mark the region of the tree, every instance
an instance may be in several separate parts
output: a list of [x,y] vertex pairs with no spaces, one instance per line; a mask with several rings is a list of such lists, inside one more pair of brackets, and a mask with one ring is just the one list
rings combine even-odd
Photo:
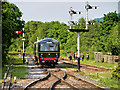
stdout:
[[[114,30],[110,30],[114,27],[115,27],[118,22],[119,18],[116,12],[117,11],[109,13],[106,15],[104,14],[103,20],[104,21],[100,22],[100,31],[99,35],[100,37],[99,38],[101,47],[103,52],[114,52],[116,51],[112,51],[110,48],[112,47],[112,43],[110,43],[110,42],[112,38],[109,37],[112,35],[110,35],[113,31],[114,33]],[[113,50],[116,48],[112,48]]]
[[[92,23],[95,23],[88,26],[89,30],[89,32],[84,33],[80,32],[81,37],[80,38],[80,52],[92,54],[97,51],[100,52],[108,52],[108,51],[116,54],[117,55],[116,51],[117,52],[119,53],[119,48],[120,44],[118,43],[119,39],[118,40],[116,39],[120,37],[120,30],[116,29],[120,26],[117,19],[118,19],[116,12],[112,13],[109,13],[103,17],[104,19],[102,22],[98,23],[97,21],[93,20],[89,21]],[[66,24],[62,23],[58,22],[60,21],[56,21],[46,22],[44,23],[40,21],[29,21],[24,25],[25,33],[25,38],[26,38],[25,42],[25,46],[27,50],[26,51],[31,49],[33,52],[32,47],[33,49],[33,43],[37,41],[37,37],[39,37],[39,41],[40,39],[49,38],[53,38],[59,41],[60,43],[60,49],[66,52],[72,52],[70,51],[76,52],[77,50],[77,39],[76,35],[72,32],[68,32],[68,27]],[[85,20],[84,18],[80,18],[78,21],[78,25],[73,26],[72,28],[81,29],[85,29]],[[17,42],[11,47],[18,47],[22,45],[20,45],[18,46]],[[19,39],[20,40],[15,40],[17,41],[21,40]],[[21,38],[20,36],[19,38]],[[111,38],[113,39],[110,39]]]
[[17,6],[12,3],[6,2],[2,2],[2,52],[3,50],[2,55],[4,60],[3,61],[3,66],[6,61],[6,58],[5,60],[8,50],[9,46],[13,43],[11,40],[12,38],[16,38],[20,36],[19,35],[14,33],[14,31],[18,30],[16,31],[21,31],[24,26],[24,21],[20,18],[22,17],[22,13]]
[[120,55],[120,39],[119,32],[120,34],[120,29],[118,28],[120,24],[117,24],[116,26],[111,29],[109,37],[107,43],[108,43],[107,46],[110,52],[114,55]]
[[79,19],[78,22],[78,27],[76,28],[81,29],[85,29],[86,23],[85,24],[85,19],[83,17]]

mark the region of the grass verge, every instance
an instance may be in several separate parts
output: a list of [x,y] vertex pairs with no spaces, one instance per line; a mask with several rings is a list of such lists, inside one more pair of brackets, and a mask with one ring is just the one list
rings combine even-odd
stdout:
[[[114,90],[115,89],[116,90],[117,89],[118,90],[119,89],[120,81],[119,82],[117,78],[113,78],[111,72],[111,71],[104,72],[100,72],[96,71],[95,73],[95,71],[93,72],[86,70],[83,72],[84,71],[78,73],[84,76],[88,76],[88,77],[97,81],[98,81],[98,85],[106,86],[109,87]],[[69,70],[74,69],[76,71],[78,70],[75,68],[70,67],[72,66],[61,66],[59,67],[64,68],[68,70],[71,69]]]
[[[85,57],[84,61],[80,60],[80,63],[88,64],[94,66],[102,67],[106,68],[113,69],[119,64],[117,63],[113,63],[115,64],[111,63],[101,62],[95,63],[95,60],[93,59],[86,60],[86,59]],[[65,57],[65,56],[62,52],[61,57]],[[67,58],[69,61],[68,55]]]
[[[110,89],[119,89],[120,81],[117,80],[119,79],[112,77],[112,73],[111,72],[113,71],[101,72],[97,72],[99,71],[93,72],[86,70],[84,72],[80,72],[81,75],[89,76],[89,78],[93,79],[99,82],[98,85],[107,86],[112,88]],[[89,64],[89,65],[101,67],[113,69],[119,64],[115,63],[115,64],[110,63],[106,63],[102,62],[104,63],[100,62],[96,63],[95,62],[94,60],[88,60],[88,61],[84,59],[84,61],[81,60],[80,63]],[[68,68],[64,66],[63,66],[63,68]]]
[[111,71],[103,72],[91,72],[85,71],[87,72],[84,72],[86,76],[89,76],[90,78],[95,80],[99,82],[98,85],[106,86],[116,89],[114,88],[118,89],[119,83],[117,78],[113,78],[111,74]]
[[3,67],[2,65],[2,80],[4,77],[4,75],[7,69],[13,58],[13,55],[7,55],[6,61],[7,61]]
[[17,81],[20,80],[28,78],[28,68],[26,64],[25,63],[24,65],[21,57],[14,56],[15,59],[13,64],[12,75],[12,80],[13,82],[15,75],[17,79]]
[[[103,86],[107,86],[115,89],[117,88],[118,90],[119,83],[117,78],[113,78],[112,76],[112,72],[111,74],[112,71],[102,72],[92,72],[86,71],[85,74],[86,75],[95,80],[99,82],[98,84]],[[82,59],[80,63],[88,64],[94,66],[102,67],[106,68],[113,69],[118,65],[117,63],[113,64],[112,63],[108,63],[102,62],[104,63],[100,62],[96,63],[95,62],[94,60],[87,60],[89,61],[86,60],[82,61]]]
[[[3,78],[5,73],[10,63],[14,56],[14,58],[12,70],[12,78],[11,79],[13,83],[14,79],[14,75],[15,76],[17,77],[16,81],[18,81],[24,79],[28,77],[28,69],[26,64],[23,64],[22,57],[20,57],[13,55],[9,55],[9,60],[8,58],[9,64],[4,65],[4,67],[2,69],[2,80]],[[2,82],[1,80],[0,82]]]
[[117,63],[112,64],[114,63],[108,63],[102,62],[104,63],[100,62],[96,63],[95,62],[94,60],[83,60],[85,61],[80,60],[80,63],[87,64],[94,66],[102,67],[106,68],[113,69],[119,64]]

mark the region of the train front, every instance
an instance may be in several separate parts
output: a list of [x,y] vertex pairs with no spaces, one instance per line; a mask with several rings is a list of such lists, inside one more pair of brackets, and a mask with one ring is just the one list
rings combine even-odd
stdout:
[[38,43],[39,55],[39,61],[41,65],[46,65],[50,66],[55,67],[55,64],[57,64],[60,54],[59,42],[57,40],[49,38],[41,40],[39,44]]

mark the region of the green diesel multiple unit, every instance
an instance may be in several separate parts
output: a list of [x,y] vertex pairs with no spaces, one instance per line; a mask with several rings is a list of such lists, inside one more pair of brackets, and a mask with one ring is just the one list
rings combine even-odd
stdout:
[[59,40],[58,42],[57,40],[50,38],[45,38],[47,39],[42,39],[37,41],[37,42],[34,43],[34,56],[36,61],[43,66],[43,65],[47,65],[50,66],[55,67],[55,64],[57,64],[60,54]]

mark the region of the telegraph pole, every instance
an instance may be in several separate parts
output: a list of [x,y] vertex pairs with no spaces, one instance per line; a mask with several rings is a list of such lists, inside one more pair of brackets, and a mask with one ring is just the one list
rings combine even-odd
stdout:
[[23,40],[22,38],[23,42],[23,64],[25,64],[25,58],[24,60],[25,55],[24,44],[25,39],[24,36],[24,27],[23,30]]

